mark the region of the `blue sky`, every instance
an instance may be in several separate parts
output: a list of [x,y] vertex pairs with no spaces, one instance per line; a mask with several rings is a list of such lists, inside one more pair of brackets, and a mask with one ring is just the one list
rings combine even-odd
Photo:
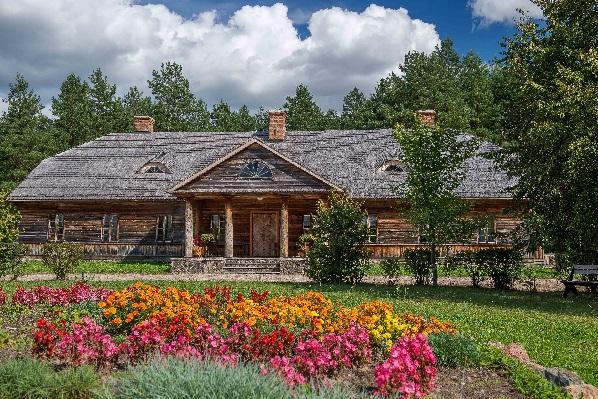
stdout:
[[[489,62],[500,54],[501,49],[500,44],[503,37],[512,35],[515,31],[513,25],[508,23],[495,23],[488,25],[480,24],[472,18],[472,13],[467,1],[453,0],[440,0],[366,1],[348,0],[344,1],[288,0],[283,2],[289,9],[289,15],[294,22],[302,37],[308,36],[307,20],[314,11],[335,6],[360,12],[372,3],[390,8],[404,8],[408,10],[410,16],[435,24],[440,37],[453,39],[456,48],[462,55],[472,50],[480,55],[484,60]],[[211,10],[218,10],[222,18],[226,19],[235,11],[247,4],[256,5],[272,5],[278,1],[260,1],[256,2],[236,1],[168,0],[163,0],[164,4],[176,12],[189,18],[201,12]],[[148,3],[151,1],[141,1],[141,3]]]
[[[280,107],[300,82],[306,84],[322,108],[339,109],[344,95],[355,86],[369,95],[380,79],[392,72],[397,72],[408,51],[431,52],[441,39],[451,37],[461,55],[472,49],[488,62],[500,55],[500,41],[514,32],[513,19],[518,15],[517,8],[527,9],[532,17],[541,17],[541,11],[528,0],[414,0],[373,2],[352,0],[330,2],[289,0],[264,2],[195,0],[0,0],[0,98],[5,96],[9,85],[18,73],[22,73],[47,106],[67,75],[73,73],[87,79],[95,68],[100,68],[117,87],[120,96],[133,85],[150,94],[147,81],[163,62],[172,61],[181,64],[193,92],[210,106],[223,99],[236,108],[244,104],[255,110],[259,107]],[[6,102],[0,102],[0,112],[6,107]]]

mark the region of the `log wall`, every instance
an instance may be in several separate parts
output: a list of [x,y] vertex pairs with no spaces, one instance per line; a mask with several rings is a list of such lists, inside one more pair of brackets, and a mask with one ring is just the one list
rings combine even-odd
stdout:
[[[29,245],[33,256],[41,254],[41,246],[48,241],[48,216],[52,214],[63,214],[65,231],[64,241],[84,244],[86,256],[90,258],[139,257],[145,258],[182,256],[182,251],[185,231],[184,222],[184,202],[97,202],[48,204],[44,203],[30,204],[16,204],[22,217],[19,227],[19,241]],[[118,216],[118,240],[114,242],[101,242],[102,219],[105,214],[114,214]],[[172,239],[167,242],[156,242],[156,228],[157,218],[161,215],[172,215]]]

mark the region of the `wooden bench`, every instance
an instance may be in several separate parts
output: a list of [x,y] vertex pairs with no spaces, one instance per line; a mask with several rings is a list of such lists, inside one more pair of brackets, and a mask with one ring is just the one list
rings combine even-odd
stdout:
[[[577,293],[576,286],[585,286],[590,287],[591,291],[595,292],[598,285],[598,281],[596,278],[598,275],[598,265],[573,265],[573,266],[567,280],[562,280],[562,282],[565,286],[565,290],[564,294],[565,298],[570,291]],[[574,280],[574,275],[576,274],[587,276],[587,279],[581,280]]]

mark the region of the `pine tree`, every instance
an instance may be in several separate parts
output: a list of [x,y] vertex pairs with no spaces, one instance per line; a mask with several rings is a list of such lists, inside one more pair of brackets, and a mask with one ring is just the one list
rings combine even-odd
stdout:
[[92,132],[93,136],[98,137],[106,134],[112,132],[127,130],[128,122],[125,115],[122,102],[116,96],[116,85],[110,84],[105,76],[99,68],[94,70],[89,79],[91,83],[89,92],[92,116]]
[[237,114],[237,118],[236,129],[243,132],[246,131],[256,131],[256,120],[251,114],[247,106],[243,104],[240,108]]
[[197,131],[208,130],[210,127],[210,115],[205,104],[202,100],[198,100],[191,91],[188,79],[184,77],[181,66],[173,62],[162,63],[160,70],[154,70],[152,73],[152,78],[148,83],[156,102],[154,108],[154,117],[156,120],[157,130],[168,131]]
[[131,131],[133,128],[133,116],[152,116],[153,112],[153,106],[151,98],[143,95],[143,92],[139,90],[136,86],[132,86],[122,99],[123,112],[126,123],[122,130],[127,131]]
[[295,96],[288,96],[284,105],[283,106],[287,114],[286,121],[288,130],[318,130],[325,128],[324,123],[324,118],[322,112],[314,100],[308,88],[305,85],[301,84],[297,86]]
[[19,182],[36,166],[45,158],[57,151],[56,137],[53,133],[51,121],[42,113],[43,107],[39,96],[29,89],[28,83],[22,75],[18,74],[14,83],[10,84],[7,98],[8,108],[2,115],[0,119],[0,185],[7,186],[13,186]]
[[94,118],[92,112],[92,106],[90,98],[90,89],[87,83],[74,74],[70,74],[62,84],[57,98],[52,97],[52,112],[56,119],[55,125],[61,131],[61,135],[65,142],[66,148],[70,148],[82,144],[94,136],[93,129]]
[[221,99],[218,103],[214,104],[213,109],[210,116],[212,127],[215,131],[228,132],[236,131],[236,117],[235,112],[231,111],[230,107],[227,103],[222,100]]
[[347,129],[369,129],[377,127],[373,103],[372,100],[367,98],[359,89],[355,87],[344,97],[341,119],[342,126]]

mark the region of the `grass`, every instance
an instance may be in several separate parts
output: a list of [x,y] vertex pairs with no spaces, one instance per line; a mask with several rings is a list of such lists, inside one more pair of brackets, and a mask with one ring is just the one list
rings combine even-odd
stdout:
[[[75,269],[75,273],[128,273],[149,274],[153,275],[158,274],[165,274],[170,272],[170,264],[163,262],[122,261],[94,261],[86,260],[81,262],[79,266]],[[24,274],[43,273],[51,273],[51,270],[40,261],[35,260],[25,262],[24,269]]]
[[[289,295],[308,290],[316,290],[322,292],[338,303],[350,306],[369,300],[379,299],[393,303],[397,311],[407,311],[452,321],[461,332],[482,343],[497,341],[505,343],[518,342],[523,344],[533,360],[545,366],[566,368],[577,372],[587,382],[598,386],[598,300],[596,296],[574,296],[564,299],[560,293],[535,293],[454,287],[400,286],[395,288],[375,285],[323,285],[307,283],[219,282],[246,293],[251,288],[270,291],[274,295]],[[175,286],[192,291],[196,291],[217,282],[157,281],[153,283],[160,286]],[[132,282],[92,282],[93,285],[118,289],[126,287]],[[37,283],[4,283],[4,290],[11,294],[17,285],[31,286]],[[70,284],[53,281],[46,284],[54,286],[62,286]]]

